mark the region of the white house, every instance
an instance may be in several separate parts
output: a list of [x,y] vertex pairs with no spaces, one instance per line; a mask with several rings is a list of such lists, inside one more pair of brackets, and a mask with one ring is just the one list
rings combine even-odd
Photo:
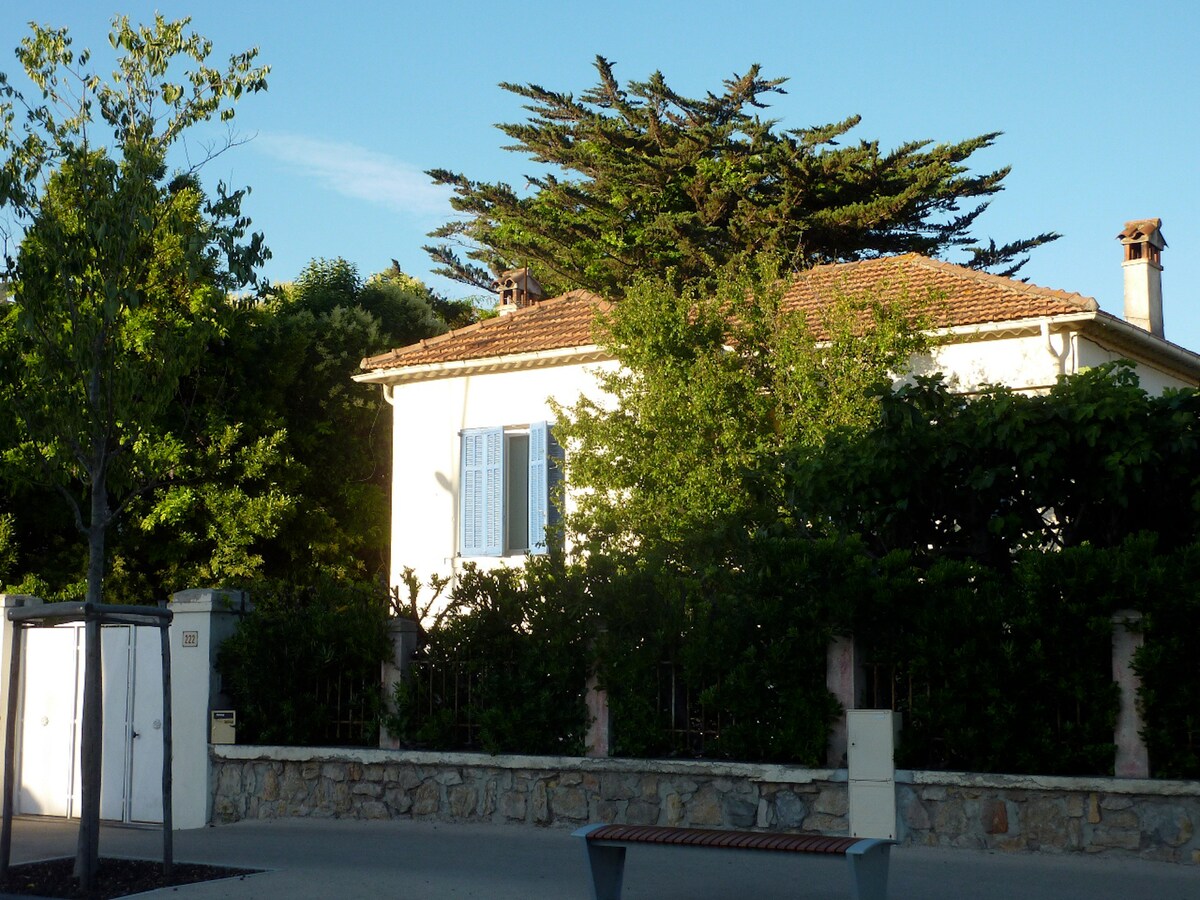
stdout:
[[[407,566],[424,579],[433,574],[453,576],[467,560],[486,566],[519,562],[538,549],[551,516],[549,480],[559,468],[547,463],[558,451],[546,427],[551,417],[550,398],[569,405],[582,394],[597,396],[596,369],[617,365],[593,339],[593,318],[605,301],[582,290],[543,300],[540,287],[526,270],[516,270],[500,281],[501,316],[362,361],[361,382],[381,385],[394,410],[394,438],[391,571],[393,585]],[[1124,357],[1135,362],[1146,390],[1200,385],[1200,355],[1169,342],[1163,336],[1160,221],[1130,221],[1118,236],[1124,251],[1125,319],[1101,311],[1094,299],[987,274],[913,254],[818,267],[798,275],[784,299],[798,315],[812,313],[836,294],[879,293],[882,297],[939,295],[945,299],[932,308],[934,347],[926,358],[913,360],[914,372],[943,372],[952,388],[969,392],[987,384],[1004,384],[1020,390],[1041,390],[1054,384],[1058,376]]]

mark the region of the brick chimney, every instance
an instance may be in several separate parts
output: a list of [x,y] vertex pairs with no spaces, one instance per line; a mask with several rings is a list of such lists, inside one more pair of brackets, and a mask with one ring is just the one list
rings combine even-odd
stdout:
[[535,304],[544,298],[544,290],[540,284],[530,273],[527,267],[504,271],[497,280],[493,282],[493,287],[499,294],[498,313],[505,314]]
[[1124,280],[1124,316],[1126,321],[1159,337],[1164,337],[1161,274],[1161,252],[1167,245],[1162,235],[1160,218],[1129,221],[1117,237],[1123,245],[1124,259],[1122,264]]

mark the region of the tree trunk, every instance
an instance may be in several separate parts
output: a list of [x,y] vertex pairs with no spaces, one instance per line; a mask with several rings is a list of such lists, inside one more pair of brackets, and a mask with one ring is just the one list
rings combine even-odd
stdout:
[[160,627],[163,705],[163,715],[162,719],[163,737],[162,791],[163,803],[163,874],[167,877],[171,877],[173,866],[173,725],[170,638],[170,631],[168,627]]
[[[81,748],[81,810],[76,859],[74,870],[84,891],[91,890],[98,862],[100,801],[103,751],[103,704],[101,626],[90,608],[85,617],[85,664]],[[103,475],[93,479],[88,537],[89,541],[89,558],[87,584],[87,602],[89,606],[102,602],[105,553],[105,534],[108,516],[106,486]]]

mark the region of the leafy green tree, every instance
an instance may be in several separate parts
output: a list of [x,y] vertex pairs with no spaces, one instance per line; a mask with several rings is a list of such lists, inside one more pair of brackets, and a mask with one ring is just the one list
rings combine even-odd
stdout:
[[[200,360],[181,380],[179,395],[187,399],[163,410],[162,433],[187,437],[176,443],[170,477],[130,501],[125,524],[109,533],[108,593],[127,602],[151,602],[174,591],[204,583],[275,592],[274,583],[324,577],[369,578],[386,571],[389,536],[387,526],[390,489],[390,415],[378,391],[351,382],[363,353],[375,353],[443,332],[452,321],[465,325],[476,313],[471,303],[445,300],[394,267],[365,280],[344,260],[315,260],[294,283],[277,286],[267,295],[224,302],[216,306]],[[10,588],[48,599],[80,599],[85,595],[86,549],[70,541],[71,523],[45,486],[14,478],[18,468],[0,464],[0,514],[13,516],[13,562],[3,580]],[[0,429],[0,440],[16,432],[16,427]],[[0,417],[12,407],[0,396]]]
[[[240,94],[264,89],[266,70],[253,67],[254,51],[234,56],[224,70],[208,66],[211,43],[186,30],[187,21],[169,22],[158,16],[153,26],[134,28],[125,18],[115,19],[111,41],[122,54],[111,84],[88,72],[89,53],[74,54],[67,31],[36,26],[16,51],[27,76],[42,91],[42,105],[30,104],[13,86],[3,83],[3,129],[0,133],[0,203],[26,228],[16,259],[7,260],[15,296],[5,312],[12,325],[5,380],[25,436],[24,455],[65,498],[89,546],[87,599],[101,601],[107,528],[129,502],[169,475],[178,445],[159,428],[165,409],[176,400],[180,380],[199,360],[226,289],[246,283],[264,252],[259,236],[241,244],[248,223],[240,215],[241,193],[219,189],[215,201],[203,197],[192,171],[169,174],[165,157],[188,129],[215,117],[228,121]],[[16,126],[18,107],[26,110],[22,129]]]
[[706,277],[723,264],[766,252],[782,256],[792,268],[914,250],[932,256],[969,247],[970,265],[1012,274],[1021,267],[1023,253],[1058,236],[1050,232],[1000,245],[977,246],[972,229],[1010,169],[972,175],[968,160],[999,137],[993,132],[948,145],[916,140],[884,152],[877,141],[842,142],[861,120],[856,116],[824,126],[786,130],[759,115],[772,95],[783,93],[784,78],[764,79],[757,65],[700,99],[686,98],[669,87],[661,72],[621,87],[608,60],[597,56],[598,83],[578,97],[534,85],[501,84],[504,89],[528,100],[529,120],[498,126],[514,142],[507,148],[526,155],[542,173],[526,175],[531,191],[524,195],[507,184],[477,181],[441,168],[428,172],[435,182],[454,188],[453,207],[463,216],[430,233],[438,242],[426,248],[445,276],[487,290],[496,272],[528,264],[551,293],[581,287],[612,297],[621,296],[642,273],[674,270],[683,282]]
[[210,343],[202,362],[185,382],[199,436],[188,450],[188,468],[134,506],[134,525],[119,536],[113,568],[119,584],[132,595],[151,597],[206,581],[276,592],[276,582],[305,584],[317,576],[367,580],[387,571],[391,419],[378,391],[351,381],[364,353],[377,353],[446,331],[444,315],[470,315],[472,307],[443,301],[415,279],[395,270],[363,280],[352,264],[336,259],[312,261],[293,283],[277,286],[268,297],[229,306],[220,338]]
[[909,358],[925,345],[918,326],[924,298],[904,298],[889,307],[870,296],[846,296],[830,306],[821,321],[810,322],[785,305],[777,267],[769,259],[724,271],[715,290],[649,279],[634,283],[628,296],[602,318],[600,341],[622,365],[597,376],[609,399],[599,403],[582,397],[570,408],[559,408],[556,432],[569,448],[569,479],[576,505],[567,525],[585,543],[607,551],[672,543],[687,548],[685,558],[703,559],[696,541],[716,552],[758,530],[794,523],[787,463],[798,450],[813,450],[834,429],[860,430],[870,422],[878,402],[876,386],[907,367]]
[[[233,56],[223,70],[207,65],[212,44],[187,29],[187,21],[169,22],[158,15],[151,27],[133,27],[125,17],[114,20],[110,41],[120,55],[110,82],[88,71],[89,53],[74,54],[67,30],[34,26],[17,50],[17,58],[42,98],[30,102],[4,79],[0,84],[0,203],[24,230],[16,258],[5,258],[15,297],[3,312],[8,322],[3,378],[25,442],[16,451],[62,495],[88,544],[87,601],[102,601],[108,529],[129,503],[171,475],[182,440],[162,430],[163,413],[176,399],[181,378],[198,360],[225,290],[247,283],[264,250],[257,235],[243,244],[247,222],[240,214],[241,193],[219,189],[211,201],[199,190],[194,169],[169,174],[167,154],[190,129],[214,118],[229,121],[237,98],[266,87],[266,69],[254,68],[255,51]],[[97,862],[101,743],[99,628],[88,620],[82,749],[83,799],[76,873],[87,891]]]

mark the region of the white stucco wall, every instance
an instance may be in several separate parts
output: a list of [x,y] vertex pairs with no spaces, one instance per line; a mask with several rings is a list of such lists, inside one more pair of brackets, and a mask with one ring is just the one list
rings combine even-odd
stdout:
[[[1128,358],[1129,354],[1106,348],[1076,331],[1013,337],[991,337],[945,344],[933,348],[927,357],[914,363],[914,371],[919,374],[944,373],[950,389],[962,392],[975,392],[989,385],[1000,384],[1022,391],[1036,391],[1048,389],[1055,384],[1060,374],[1070,375],[1106,363]],[[1141,386],[1154,396],[1169,388],[1196,386],[1159,366],[1135,360]]]
[[[1188,382],[1155,366],[1143,362],[1136,365],[1141,387],[1152,395],[1157,395],[1169,388],[1196,387],[1195,382]],[[1092,341],[1080,338],[1079,343],[1079,365],[1081,369],[1093,367],[1128,357],[1126,354],[1103,347]]]
[[990,336],[962,342],[948,343],[934,346],[927,359],[915,361],[914,370],[917,374],[943,373],[949,387],[956,392],[975,392],[988,385],[1003,384],[1018,390],[1039,390],[1054,385],[1059,373],[1075,371],[1077,342],[1071,332],[1046,336],[1039,334],[1015,337]]
[[[549,402],[551,397],[568,406],[585,393],[594,397],[599,393],[594,374],[600,367],[614,363],[589,363],[423,381],[395,386],[393,397],[393,473],[391,568],[393,585],[400,585],[400,572],[411,566],[424,583],[434,574],[451,576],[463,561],[457,557],[460,460],[460,433],[467,428],[526,425],[531,422],[554,419]],[[499,559],[473,558],[479,566],[523,563],[524,554]]]

